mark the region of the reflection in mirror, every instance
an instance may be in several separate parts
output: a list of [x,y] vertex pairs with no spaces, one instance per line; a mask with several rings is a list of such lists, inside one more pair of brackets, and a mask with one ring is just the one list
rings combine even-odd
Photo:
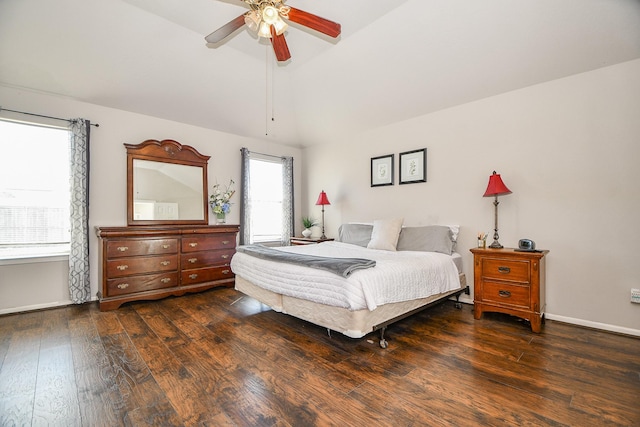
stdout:
[[151,226],[208,224],[207,164],[210,157],[201,154],[192,147],[173,140],[148,140],[136,145],[124,144],[127,149],[127,225],[147,225]]
[[134,200],[134,220],[204,220],[205,207],[203,205],[202,185],[203,179],[203,169],[199,167],[144,160],[134,159],[133,164]]

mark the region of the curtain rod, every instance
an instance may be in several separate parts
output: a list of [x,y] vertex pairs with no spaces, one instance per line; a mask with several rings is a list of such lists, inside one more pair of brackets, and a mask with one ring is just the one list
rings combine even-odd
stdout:
[[[71,123],[75,120],[55,117],[26,112],[8,109],[0,107],[0,112],[2,111],[6,111],[21,114],[39,117],[51,119],[56,120],[65,121]],[[99,127],[99,124],[95,124],[91,123],[90,125],[92,126]]]
[[[252,151],[247,149],[250,153],[254,153],[263,156],[271,157],[281,159],[288,157],[291,157],[289,156],[281,156],[268,154]],[[243,149],[239,150],[242,151],[242,150]]]

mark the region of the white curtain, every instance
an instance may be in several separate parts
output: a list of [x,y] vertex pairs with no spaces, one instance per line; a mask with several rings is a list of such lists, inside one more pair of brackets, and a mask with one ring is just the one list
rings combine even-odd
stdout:
[[[283,168],[283,198],[282,211],[283,227],[281,231],[281,245],[288,245],[290,237],[294,234],[294,206],[293,157],[276,157],[281,161]],[[249,244],[251,240],[251,231],[250,227],[251,221],[250,184],[250,166],[251,152],[246,148],[241,148],[241,188],[240,223],[241,229],[240,240],[240,245]]]
[[75,304],[79,304],[90,301],[91,295],[89,264],[89,158],[90,120],[75,119],[70,121],[70,181],[71,191],[70,214],[71,220],[69,266],[69,289],[71,301]]

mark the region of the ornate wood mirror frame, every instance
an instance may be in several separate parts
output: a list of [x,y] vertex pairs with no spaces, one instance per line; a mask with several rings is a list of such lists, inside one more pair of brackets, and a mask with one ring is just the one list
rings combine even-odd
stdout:
[[207,166],[210,156],[204,156],[192,147],[173,140],[148,140],[136,145],[124,144],[127,150],[127,225],[183,225],[208,224],[208,191]]

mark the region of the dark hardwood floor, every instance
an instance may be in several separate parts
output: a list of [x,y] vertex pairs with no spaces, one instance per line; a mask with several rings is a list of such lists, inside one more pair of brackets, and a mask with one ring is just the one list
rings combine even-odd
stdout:
[[388,349],[379,348],[377,332],[357,341],[274,311],[229,288],[160,301],[132,303],[112,312],[99,312],[96,303],[0,317],[0,425],[117,426],[125,425],[288,426],[455,426],[478,425],[519,426],[571,425],[575,426],[640,425],[640,339],[547,321],[541,334],[533,334],[526,323],[502,314],[485,314],[482,320],[474,321],[470,305],[458,311],[450,301],[393,324],[387,331]]

